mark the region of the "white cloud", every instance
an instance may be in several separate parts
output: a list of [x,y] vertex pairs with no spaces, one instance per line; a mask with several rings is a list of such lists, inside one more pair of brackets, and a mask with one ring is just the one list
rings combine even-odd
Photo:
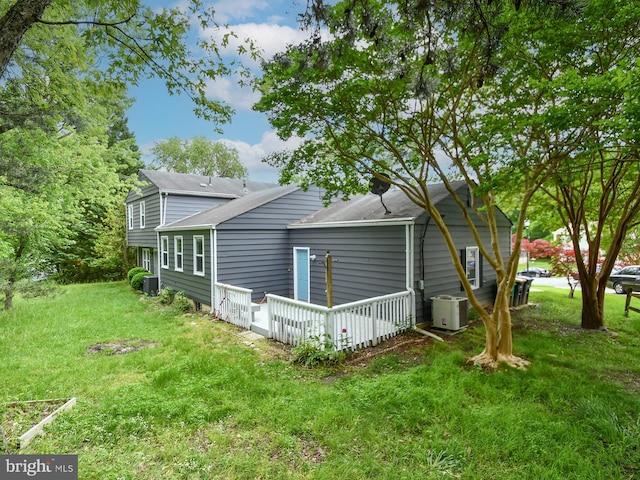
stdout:
[[[296,44],[308,38],[309,33],[289,26],[269,23],[245,23],[232,25],[227,28],[209,28],[201,31],[201,36],[206,39],[213,39],[219,46],[224,36],[232,31],[236,37],[230,37],[228,46],[222,50],[223,54],[227,56],[236,57],[238,48],[246,44],[247,38],[252,41],[263,51],[263,58],[270,59],[274,54],[284,50],[288,44]],[[250,61],[248,57],[241,59],[248,64],[257,67],[258,63]]]
[[239,159],[247,169],[249,173],[249,179],[255,181],[277,182],[279,174],[279,170],[261,161],[269,154],[282,150],[289,149],[293,149],[300,145],[302,140],[298,139],[292,139],[286,142],[279,139],[274,131],[266,131],[262,136],[260,143],[251,145],[244,141],[224,139],[222,142],[237,149],[239,153]]
[[252,17],[257,11],[264,10],[270,7],[269,2],[262,0],[222,0],[215,3],[213,6],[215,13],[216,20],[223,24],[229,22],[234,19],[244,19]]
[[255,92],[249,87],[242,87],[232,78],[223,77],[207,81],[206,92],[208,98],[222,101],[230,106],[237,111],[245,110],[250,111],[252,107],[260,98],[259,92]]

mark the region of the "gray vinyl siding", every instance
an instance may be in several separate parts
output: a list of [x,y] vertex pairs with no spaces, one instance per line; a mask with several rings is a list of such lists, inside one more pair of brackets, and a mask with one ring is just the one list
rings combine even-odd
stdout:
[[[212,275],[211,242],[210,243],[211,234],[211,230],[200,230],[196,231],[174,232],[162,232],[161,235],[169,237],[169,269],[160,268],[161,283],[161,287],[165,288],[169,287],[176,291],[184,291],[185,295],[195,301],[212,307],[211,293]],[[194,261],[193,238],[199,235],[204,236],[204,244],[205,276],[194,275]],[[183,272],[175,271],[174,244],[174,236],[183,236]]]
[[218,281],[253,290],[253,301],[260,301],[266,292],[286,296],[290,293],[292,269],[291,253],[289,247],[287,226],[294,221],[316,211],[322,207],[322,203],[319,192],[315,189],[308,192],[299,190],[230,219],[216,227],[217,235],[217,264]]
[[[131,246],[152,247],[157,247],[157,239],[155,229],[160,223],[160,198],[158,190],[154,185],[146,186],[141,189],[141,196],[135,193],[130,193],[127,200],[127,205],[133,205],[133,229],[129,230],[127,223],[127,244]],[[140,203],[145,201],[145,228],[140,228]]]
[[288,247],[287,232],[285,228],[280,229],[246,230],[226,230],[217,232],[218,236],[217,244],[218,248],[218,281],[229,284],[253,290],[253,301],[257,302],[261,300],[266,292],[287,297],[289,290],[290,263],[288,259]]
[[[132,202],[133,206],[133,212],[134,224],[132,230],[127,230],[127,243],[131,246],[139,246],[155,248],[157,245],[156,231],[155,233],[154,228],[159,225],[160,213],[160,204],[158,195],[152,195],[154,196],[144,197],[139,200]],[[140,203],[145,201],[145,228],[140,228]]]
[[[448,295],[466,297],[466,293],[462,290],[462,285],[453,265],[451,255],[438,228],[431,222],[427,225],[424,243],[423,253],[424,269],[424,292],[419,291],[418,284],[421,277],[420,258],[421,240],[428,219],[426,215],[419,218],[415,225],[414,238],[415,251],[416,315],[418,322],[431,320],[431,298],[438,295]],[[441,202],[438,207],[456,244],[456,253],[459,257],[460,250],[477,245],[458,206],[450,198]],[[495,272],[486,259],[481,258],[481,272],[480,287],[473,292],[481,303],[493,303],[496,289],[496,276]],[[506,259],[510,251],[510,237],[511,225],[508,219],[500,214],[499,218],[500,243],[502,254]],[[490,246],[490,232],[483,226],[480,230],[482,239],[485,246]],[[478,219],[477,226],[482,225]]]
[[332,256],[333,300],[334,306],[371,297],[398,292],[406,289],[405,253],[405,226],[372,226],[370,227],[353,227],[298,229],[290,229],[289,263],[291,271],[289,296],[293,297],[293,247],[310,248],[310,255],[316,255],[316,260],[311,262],[311,303],[326,304],[326,266],[325,257],[328,249]]
[[165,225],[174,222],[199,212],[230,201],[228,198],[216,198],[196,196],[169,194],[163,198],[166,202],[165,213]]

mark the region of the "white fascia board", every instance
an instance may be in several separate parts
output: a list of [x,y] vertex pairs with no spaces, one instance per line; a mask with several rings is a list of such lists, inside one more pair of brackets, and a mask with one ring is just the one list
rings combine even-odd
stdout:
[[416,223],[414,218],[399,218],[401,219],[383,220],[376,220],[372,221],[368,220],[339,222],[330,222],[307,224],[294,224],[288,225],[287,229],[304,229],[327,228],[357,227],[394,226],[412,225]]
[[225,194],[213,192],[199,191],[173,190],[169,189],[158,189],[161,194],[175,195],[190,196],[199,196],[215,198],[222,198],[235,199],[241,196],[234,194]]
[[208,224],[204,225],[179,226],[172,227],[162,226],[157,226],[154,230],[159,232],[182,231],[206,230],[210,229],[214,231],[217,225],[218,224]]

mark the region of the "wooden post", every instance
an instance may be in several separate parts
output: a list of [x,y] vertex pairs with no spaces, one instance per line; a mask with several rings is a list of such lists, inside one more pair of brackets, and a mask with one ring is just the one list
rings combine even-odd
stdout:
[[327,307],[332,309],[333,305],[333,301],[332,270],[332,264],[331,255],[328,249],[325,257],[326,275],[327,299]]

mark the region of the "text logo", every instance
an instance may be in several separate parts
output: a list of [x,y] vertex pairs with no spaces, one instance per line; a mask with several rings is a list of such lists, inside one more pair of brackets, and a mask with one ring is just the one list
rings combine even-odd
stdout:
[[77,455],[0,455],[0,479],[5,480],[21,480],[25,479],[56,480],[78,480],[78,459]]

